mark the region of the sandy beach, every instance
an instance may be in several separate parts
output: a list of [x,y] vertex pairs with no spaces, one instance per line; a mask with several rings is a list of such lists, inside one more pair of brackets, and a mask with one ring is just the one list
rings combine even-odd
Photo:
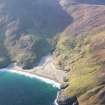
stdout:
[[35,78],[44,82],[50,84],[54,87],[58,87],[56,88],[60,89],[60,83],[57,82],[53,80],[40,76],[30,73],[24,71],[14,70],[9,70],[6,72],[15,73],[13,74],[18,74],[26,76],[26,77]]
[[55,65],[54,64],[54,58],[50,55],[43,57],[38,66],[34,67],[34,68],[29,70],[25,70],[18,66],[14,65],[11,66],[6,69],[9,69],[8,72],[15,73],[22,75],[27,76],[31,78],[35,78],[45,82],[52,85],[52,86],[56,87],[60,89],[60,85],[61,85],[63,81],[63,77],[66,75],[64,71],[56,69]]

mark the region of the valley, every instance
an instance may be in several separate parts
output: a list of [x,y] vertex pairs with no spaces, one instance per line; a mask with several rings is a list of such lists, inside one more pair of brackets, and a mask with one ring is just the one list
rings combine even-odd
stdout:
[[57,101],[59,105],[104,105],[105,103],[105,1],[103,0],[44,0],[46,1],[40,0],[7,0],[1,0],[0,3],[0,68],[4,68],[12,64],[16,64],[12,66],[11,65],[11,69],[25,71],[34,74],[34,73],[40,76],[49,78],[62,84],[61,89],[58,96]]

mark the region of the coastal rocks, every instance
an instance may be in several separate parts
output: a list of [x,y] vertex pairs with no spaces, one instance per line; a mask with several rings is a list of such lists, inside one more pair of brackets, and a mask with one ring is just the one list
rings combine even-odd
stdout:
[[70,68],[70,67],[67,67],[63,70],[68,73],[68,71],[69,73],[71,69]]
[[63,79],[64,82],[68,82],[70,80],[65,76]]
[[70,85],[68,83],[64,83],[61,85],[61,89],[64,89],[68,87]]
[[64,93],[65,89],[69,86],[68,80],[69,81],[67,77],[62,78],[64,79],[64,83],[61,85],[61,89],[58,94],[57,97],[56,102],[57,100],[57,104],[55,105],[79,105],[78,101],[76,96],[70,97],[72,96],[68,96],[64,94],[65,92]]
[[75,96],[71,97],[67,96],[65,96],[61,93],[64,91],[60,91],[58,95],[57,101],[58,105],[79,105],[78,100],[77,102],[77,97]]

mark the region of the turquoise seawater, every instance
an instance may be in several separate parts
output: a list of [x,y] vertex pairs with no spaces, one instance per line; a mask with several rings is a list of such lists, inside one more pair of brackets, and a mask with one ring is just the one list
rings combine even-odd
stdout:
[[18,74],[14,74],[4,71],[6,72],[0,72],[0,105],[52,105],[56,97],[56,96],[58,89],[53,87],[50,85],[38,80],[33,78],[29,78]]

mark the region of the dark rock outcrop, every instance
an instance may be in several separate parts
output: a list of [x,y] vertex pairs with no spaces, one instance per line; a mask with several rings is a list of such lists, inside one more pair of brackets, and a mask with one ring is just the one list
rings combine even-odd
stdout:
[[68,82],[70,80],[66,77],[64,77],[63,80],[64,82]]
[[63,90],[61,90],[58,95],[57,100],[58,105],[79,105],[78,101],[76,96],[71,97],[63,95]]
[[64,89],[68,87],[70,85],[68,83],[64,83],[61,85],[61,89]]

